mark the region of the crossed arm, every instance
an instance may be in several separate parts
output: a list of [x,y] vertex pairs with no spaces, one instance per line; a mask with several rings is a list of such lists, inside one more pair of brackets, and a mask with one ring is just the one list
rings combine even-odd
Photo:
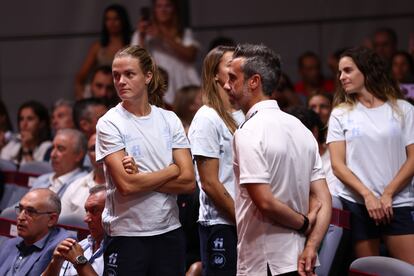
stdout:
[[156,191],[166,193],[190,193],[194,191],[195,185],[194,172],[190,153],[188,149],[173,149],[173,155],[174,163],[159,171],[144,173],[135,170],[131,166],[133,160],[130,158],[125,159],[126,155],[123,150],[113,153],[105,157],[104,162],[117,188],[123,196],[139,193],[143,193],[152,191]]

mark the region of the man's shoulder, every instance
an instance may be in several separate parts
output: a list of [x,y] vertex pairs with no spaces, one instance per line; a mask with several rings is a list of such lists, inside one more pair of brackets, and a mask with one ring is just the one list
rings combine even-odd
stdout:
[[50,184],[50,179],[54,174],[54,172],[50,172],[52,173],[48,173],[41,175],[34,180],[32,184],[32,189],[37,188],[45,188],[49,187],[51,183]]
[[22,241],[23,240],[19,237],[15,237],[6,240],[1,243],[0,250],[0,258],[6,254],[10,254],[12,250],[16,248],[17,249],[15,246],[16,245]]
[[60,227],[54,227],[52,231],[49,238],[48,243],[49,244],[55,244],[59,243],[63,240],[67,238],[75,238],[72,232],[67,231],[67,230]]

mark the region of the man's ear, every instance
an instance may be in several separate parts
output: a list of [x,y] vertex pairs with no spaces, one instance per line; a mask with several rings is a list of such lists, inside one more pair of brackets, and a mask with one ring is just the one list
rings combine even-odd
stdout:
[[251,89],[252,90],[256,90],[261,84],[261,78],[259,74],[255,74],[249,78],[248,83],[248,84]]
[[50,228],[56,225],[58,221],[59,215],[56,213],[52,213],[51,215],[50,213],[50,217],[47,224],[48,228]]

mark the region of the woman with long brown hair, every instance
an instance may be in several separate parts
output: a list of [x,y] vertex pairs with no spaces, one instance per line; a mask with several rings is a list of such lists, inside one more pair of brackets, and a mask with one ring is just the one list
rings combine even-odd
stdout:
[[115,53],[122,48],[129,44],[131,36],[131,27],[127,10],[122,5],[116,4],[112,4],[105,8],[102,20],[102,28],[100,36],[100,41],[97,41],[92,44],[84,61],[79,71],[76,76],[75,83],[75,98],[78,100],[85,97],[85,85],[94,70],[101,66],[111,66]]
[[380,239],[384,241],[392,257],[414,264],[414,255],[411,250],[414,246],[414,223],[412,215],[414,211],[413,177],[414,173],[414,107],[402,99],[402,94],[396,82],[391,77],[383,60],[371,50],[363,48],[354,48],[345,51],[341,56],[339,63],[339,85],[329,123],[327,141],[331,157],[333,172],[345,187],[338,193],[345,208],[351,212],[351,229],[356,257],[379,255],[380,249]]
[[218,46],[209,52],[204,60],[202,74],[202,93],[204,105],[197,112],[190,126],[189,133],[189,138],[191,145],[192,153],[195,157],[199,179],[200,193],[199,227],[201,251],[201,256],[203,267],[203,275],[236,275],[236,254],[237,237],[235,223],[234,194],[235,183],[232,160],[232,145],[233,135],[239,123],[245,119],[241,111],[234,113],[228,98],[226,84],[228,77],[228,64],[231,60],[234,48],[226,46]]
[[[105,274],[122,275],[184,275],[185,265],[185,245],[183,232],[179,221],[176,194],[191,193],[194,189],[194,173],[188,141],[179,118],[174,113],[150,104],[158,101],[165,88],[165,84],[155,63],[146,50],[138,46],[133,46],[120,50],[115,56],[112,67],[115,88],[122,102],[107,112],[97,123],[96,159],[103,162],[106,170],[107,198],[105,209],[102,216],[102,221],[108,238],[104,255]],[[130,162],[125,156],[131,156],[137,166],[124,166],[125,162]]]

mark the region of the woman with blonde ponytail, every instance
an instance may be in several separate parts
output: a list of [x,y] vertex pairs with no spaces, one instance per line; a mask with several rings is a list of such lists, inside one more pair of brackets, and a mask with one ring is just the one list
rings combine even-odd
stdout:
[[96,157],[98,162],[104,162],[107,185],[107,197],[105,209],[102,215],[102,220],[107,236],[104,255],[105,275],[185,275],[185,248],[183,232],[179,221],[176,194],[191,193],[194,189],[194,171],[188,143],[183,127],[179,119],[173,112],[165,110],[156,106],[165,90],[165,84],[156,65],[146,50],[138,46],[133,46],[120,50],[115,56],[112,67],[115,88],[122,102],[110,110],[98,121],[97,128]]
[[209,52],[204,60],[202,74],[202,81],[203,105],[195,115],[189,129],[189,137],[192,153],[195,157],[199,179],[200,191],[199,227],[203,275],[236,275],[236,251],[237,239],[235,223],[234,194],[235,182],[232,161],[232,145],[233,135],[239,123],[245,120],[242,111],[234,112],[227,95],[228,64],[231,60],[234,48],[226,46],[218,46]]

